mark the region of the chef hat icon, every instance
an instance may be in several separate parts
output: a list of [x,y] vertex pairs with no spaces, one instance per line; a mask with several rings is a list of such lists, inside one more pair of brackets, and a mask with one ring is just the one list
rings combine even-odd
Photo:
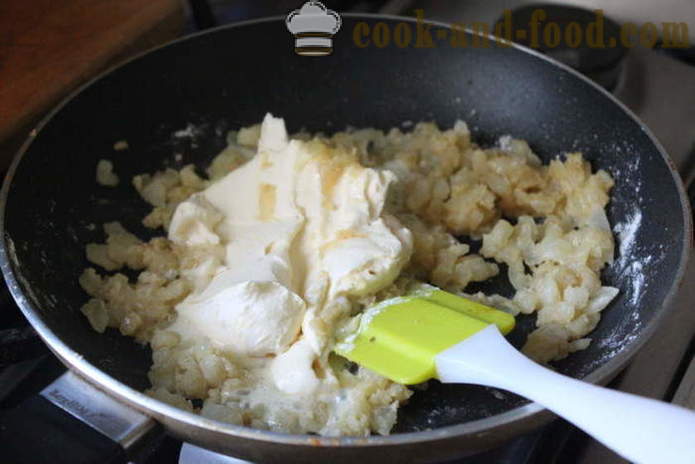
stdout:
[[332,53],[332,37],[340,29],[341,23],[341,18],[336,12],[328,9],[321,3],[317,1],[306,1],[300,9],[292,11],[286,18],[286,24],[288,29],[295,37],[295,52],[300,55],[311,56],[324,56]]

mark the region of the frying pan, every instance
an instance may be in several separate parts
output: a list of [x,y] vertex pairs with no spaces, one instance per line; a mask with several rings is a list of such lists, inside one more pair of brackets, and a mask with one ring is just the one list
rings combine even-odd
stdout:
[[[385,16],[345,15],[341,32],[335,36],[333,55],[317,58],[297,56],[282,17],[240,23],[188,37],[141,56],[97,78],[62,103],[41,124],[14,161],[2,190],[2,269],[15,300],[38,333],[71,370],[15,415],[19,427],[39,429],[52,420],[52,433],[69,434],[72,428],[64,425],[72,415],[87,423],[74,446],[94,440],[93,453],[123,456],[158,422],[171,434],[207,448],[258,462],[312,462],[433,461],[480,452],[542,424],[553,417],[539,406],[509,394],[500,394],[481,387],[432,384],[402,408],[392,436],[340,438],[274,433],[221,423],[190,414],[144,395],[151,351],[111,329],[101,336],[92,330],[78,308],[87,300],[76,279],[86,265],[84,243],[103,240],[102,232],[89,226],[117,219],[142,238],[153,235],[139,223],[148,210],[128,182],[134,174],[192,163],[203,167],[224,147],[226,131],[260,121],[267,110],[286,119],[289,129],[331,132],[348,126],[389,128],[407,121],[432,120],[447,128],[457,119],[467,120],[477,142],[488,146],[504,133],[525,139],[545,162],[568,150],[581,150],[594,167],[610,171],[616,182],[607,214],[613,226],[633,232],[632,245],[617,252],[616,261],[602,274],[605,282],[622,290],[605,312],[588,348],[554,364],[561,373],[600,384],[615,376],[656,329],[680,283],[692,239],[690,210],[680,181],[662,147],[639,120],[609,94],[571,70],[523,47],[455,48],[437,37],[448,26],[431,22],[435,48],[355,46],[352,33],[357,22],[385,23],[392,29],[403,21],[416,31],[413,20]],[[98,159],[111,158],[122,181],[116,190],[98,186],[93,178]],[[534,326],[533,317],[521,317],[511,340],[519,345]],[[47,398],[66,412],[59,420],[47,410]],[[126,138],[131,149],[114,153],[113,142]],[[33,452],[51,448],[47,438],[32,442]],[[503,282],[495,282],[486,290],[510,292]],[[107,436],[117,441],[114,447],[99,441]]]

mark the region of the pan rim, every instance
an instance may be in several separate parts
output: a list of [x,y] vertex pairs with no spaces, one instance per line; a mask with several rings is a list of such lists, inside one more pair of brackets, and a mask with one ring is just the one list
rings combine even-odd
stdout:
[[[107,374],[68,346],[44,323],[37,308],[26,298],[13,267],[9,252],[11,238],[5,232],[5,217],[7,200],[14,175],[25,154],[40,131],[66,106],[84,90],[118,69],[162,48],[222,30],[251,26],[255,24],[279,21],[284,21],[284,16],[272,16],[223,25],[188,35],[147,50],[109,68],[81,85],[58,103],[34,128],[15,156],[6,174],[0,194],[0,267],[15,302],[49,348],[72,370],[91,384],[137,409],[157,419],[170,418],[191,427],[201,428],[209,432],[220,433],[261,442],[272,442],[286,445],[320,447],[364,447],[393,446],[443,440],[450,438],[497,433],[498,429],[515,425],[523,428],[523,422],[531,423],[533,418],[540,422],[551,418],[551,413],[537,403],[530,403],[491,417],[464,423],[446,426],[432,430],[402,433],[386,436],[350,437],[326,437],[304,434],[290,434],[261,430],[215,421],[166,404],[130,387]],[[675,280],[670,287],[659,311],[645,326],[641,336],[600,367],[581,379],[591,383],[603,384],[615,376],[652,336],[667,315],[673,311],[671,303],[682,283],[693,240],[690,204],[681,179],[672,161],[661,144],[648,127],[628,108],[613,95],[583,75],[537,51],[512,42],[513,48],[556,66],[599,91],[636,123],[655,146],[669,170],[677,188],[684,225],[682,248]],[[394,15],[359,13],[342,13],[343,17],[415,22],[416,18]],[[428,24],[451,29],[451,25],[440,21],[424,20]],[[477,34],[467,28],[466,33]]]

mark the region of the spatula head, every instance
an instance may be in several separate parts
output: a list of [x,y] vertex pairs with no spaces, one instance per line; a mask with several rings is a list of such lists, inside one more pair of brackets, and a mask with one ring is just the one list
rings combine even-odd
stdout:
[[363,314],[357,331],[338,344],[335,351],[339,354],[396,382],[403,384],[415,384],[423,382],[436,376],[434,357],[439,353],[471,336],[491,324],[496,324],[502,333],[506,335],[514,328],[514,316],[435,288],[430,287],[411,296],[392,298],[366,310]]

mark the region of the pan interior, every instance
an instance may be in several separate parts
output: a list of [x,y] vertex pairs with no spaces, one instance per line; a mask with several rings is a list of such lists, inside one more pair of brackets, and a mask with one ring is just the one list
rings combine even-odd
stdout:
[[[487,146],[506,133],[526,140],[545,162],[566,151],[581,150],[594,167],[608,170],[617,181],[609,209],[609,221],[622,232],[622,251],[603,276],[606,283],[622,289],[618,298],[606,309],[589,348],[555,364],[561,372],[581,379],[602,366],[638,340],[659,311],[675,279],[684,245],[685,226],[677,187],[663,157],[639,124],[592,86],[548,62],[515,48],[455,48],[435,36],[435,48],[355,46],[352,33],[359,19],[347,17],[334,41],[334,54],[315,59],[295,55],[293,41],[280,20],[215,31],[165,47],[125,65],[88,87],[53,116],[28,148],[13,177],[6,205],[6,239],[16,277],[28,299],[54,333],[76,352],[117,379],[139,390],[148,387],[149,350],[112,330],[101,336],[92,330],[78,309],[88,299],[76,281],[85,266],[84,244],[104,239],[99,225],[116,219],[143,239],[153,235],[139,223],[149,210],[128,182],[135,174],[193,163],[202,168],[225,146],[226,131],[259,122],[267,110],[286,119],[289,129],[330,132],[351,126],[387,129],[408,121],[434,121],[448,128],[459,118],[467,121],[477,141]],[[416,394],[402,410],[396,432],[423,430],[475,420],[504,412],[524,402],[514,395],[471,386],[447,386],[432,382],[427,390]],[[101,158],[111,159],[122,182],[117,188],[100,187],[95,181],[96,162]],[[519,344],[535,324],[532,318],[522,318],[511,338]],[[127,139],[130,150],[114,152],[113,143]],[[499,281],[486,289],[504,292]],[[397,20],[383,20],[392,28]]]

